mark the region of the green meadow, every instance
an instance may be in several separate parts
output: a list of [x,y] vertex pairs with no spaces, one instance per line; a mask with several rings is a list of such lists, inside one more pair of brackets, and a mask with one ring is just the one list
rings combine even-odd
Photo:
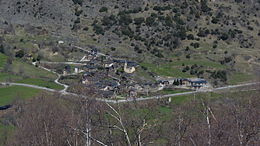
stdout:
[[27,87],[17,86],[10,86],[6,87],[1,87],[0,90],[0,106],[1,106],[5,105],[10,104],[16,100],[17,99],[26,99],[31,98],[37,95],[41,92],[41,90]]
[[64,87],[55,83],[56,82],[51,81],[47,81],[42,79],[32,78],[29,78],[25,79],[17,81],[17,83],[21,83],[35,85],[48,88],[59,90],[62,90]]

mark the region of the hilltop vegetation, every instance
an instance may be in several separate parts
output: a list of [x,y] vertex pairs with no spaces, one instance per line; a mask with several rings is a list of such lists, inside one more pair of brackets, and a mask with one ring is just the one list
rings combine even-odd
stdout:
[[[102,52],[115,56],[131,59],[143,64],[174,64],[184,61],[182,65],[168,67],[157,70],[144,65],[145,72],[151,72],[161,76],[192,76],[203,77],[211,80],[215,85],[226,83],[235,78],[235,74],[245,74],[247,79],[256,77],[255,68],[259,67],[259,27],[259,9],[260,5],[258,1],[243,1],[229,0],[213,1],[203,0],[199,2],[195,0],[178,2],[174,1],[166,1],[162,2],[158,0],[144,1],[128,0],[130,1],[86,1],[82,0],[60,1],[51,1],[53,0],[32,2],[13,0],[6,2],[1,2],[1,6],[9,8],[10,9],[3,8],[1,14],[2,20],[1,29],[6,35],[1,38],[2,48],[9,48],[18,51],[22,49],[26,54],[30,52],[42,59],[57,61],[65,61],[69,56],[73,58],[78,55],[69,48],[68,44],[76,44],[93,48],[97,48]],[[20,21],[19,16],[26,16],[27,19],[22,21],[34,22],[28,25]],[[65,41],[66,45],[57,45],[58,38],[56,36]],[[52,3],[59,4],[54,7],[49,7]],[[8,20],[7,17],[12,17],[12,20]],[[11,14],[11,10],[16,11]]]

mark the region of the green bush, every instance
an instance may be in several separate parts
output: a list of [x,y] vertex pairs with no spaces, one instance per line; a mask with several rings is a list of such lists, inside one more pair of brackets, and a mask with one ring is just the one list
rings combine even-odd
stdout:
[[73,4],[78,4],[82,6],[83,2],[83,0],[71,0],[75,3]]
[[78,16],[80,16],[82,14],[83,10],[80,10],[76,9],[75,11],[75,15]]
[[83,29],[84,31],[88,31],[90,29],[88,27],[84,27]]
[[107,12],[108,10],[108,8],[106,7],[101,7],[99,11],[99,12],[103,13],[101,12]]
[[130,27],[122,27],[121,30],[123,35],[125,35],[131,38],[134,36],[134,32],[132,31]]
[[220,39],[225,40],[227,40],[229,37],[227,33],[222,33],[222,36],[221,34]]
[[188,36],[187,34],[187,39],[190,40],[194,40],[194,38],[193,34],[189,34]]
[[146,20],[146,24],[147,26],[151,26],[155,24],[155,18],[153,17],[147,17]]
[[120,15],[119,20],[119,24],[122,25],[127,25],[131,24],[133,20],[132,19],[130,15],[128,14],[122,14],[124,15]]
[[212,78],[216,79],[220,79],[220,80],[225,82],[226,80],[227,82],[227,72],[225,71],[214,71],[211,75]]
[[102,24],[106,26],[114,26],[112,25],[116,24],[117,21],[115,16],[113,15],[109,16],[108,18],[108,16],[104,16],[102,20]]
[[219,21],[219,19],[215,17],[213,17],[211,22],[215,24],[217,24]]
[[201,9],[203,12],[207,12],[211,11],[211,7],[210,9],[207,4],[207,0],[201,0]]
[[24,57],[25,54],[23,50],[18,50],[20,51],[16,52],[15,57],[21,58]]
[[134,20],[134,24],[139,25],[140,25],[146,20],[142,17],[138,17],[140,18],[135,18]]
[[195,48],[199,48],[200,46],[200,44],[196,42],[197,43],[191,43],[191,47],[192,46]]
[[0,53],[4,54],[5,52],[3,44],[1,44],[0,47]]
[[94,24],[93,27],[94,30],[96,34],[100,34],[104,35],[104,30],[102,26],[98,24]]
[[171,27],[173,26],[173,22],[171,17],[168,15],[165,17],[165,25]]

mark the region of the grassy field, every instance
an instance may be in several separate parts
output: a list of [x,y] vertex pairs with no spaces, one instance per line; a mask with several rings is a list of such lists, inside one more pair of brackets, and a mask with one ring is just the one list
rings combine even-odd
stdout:
[[170,65],[172,64],[165,64],[157,66],[158,65],[147,63],[142,63],[141,65],[147,68],[152,72],[153,72],[161,76],[179,77],[183,77],[185,78],[192,77],[191,75],[187,73],[183,73],[180,69],[175,66]]
[[55,83],[54,81],[46,80],[48,79],[32,78],[24,78],[20,76],[10,74],[6,73],[1,73],[0,71],[0,82],[9,82],[22,83],[26,84],[35,85],[48,88],[59,90],[63,89],[64,87]]
[[30,64],[29,64],[22,62],[18,61],[14,61],[13,66],[12,64],[13,68],[13,72],[19,74],[21,74],[21,76],[25,76],[34,78],[38,78],[51,79],[53,80],[57,78],[57,76],[56,75],[52,73],[36,67]]
[[165,94],[163,95],[167,94],[171,94],[182,93],[187,92],[190,90],[178,89],[165,89],[158,92],[161,94]]
[[3,68],[5,63],[7,59],[7,56],[6,56],[1,53],[0,54],[0,69],[2,69]]
[[[56,76],[55,74],[44,70],[36,67],[28,63],[21,61],[17,59],[15,59],[12,64],[11,67],[12,73],[15,74],[19,74],[19,76],[22,76],[36,78],[51,79],[53,80],[57,78],[57,74]],[[4,56],[6,55],[0,53],[0,69],[3,68],[4,64],[6,63],[7,57],[8,56]],[[1,77],[3,78],[7,78],[4,76],[5,75],[1,73]],[[5,74],[6,75],[10,73]],[[12,77],[14,77],[13,75]]]
[[7,137],[11,135],[15,127],[13,126],[8,125],[8,126],[1,123],[0,124],[0,146],[4,146],[4,143],[2,143]]
[[149,63],[141,63],[142,66],[148,68],[148,70],[149,70],[159,75],[163,76],[180,77],[188,78],[189,77],[194,77],[188,73],[186,73],[182,72],[183,67],[188,65],[190,66],[196,64],[199,66],[203,66],[204,68],[221,69],[225,69],[226,67],[226,66],[219,64],[221,63],[214,62],[207,60],[200,59],[196,60],[190,60],[184,59],[182,60],[176,60],[170,63],[168,63],[157,65]]
[[254,78],[253,75],[242,73],[236,73],[232,75],[228,81],[228,84],[232,84],[233,85],[241,83],[252,80]]
[[0,72],[0,82],[14,82],[18,80],[21,80],[23,78],[20,76],[15,75],[8,73]]
[[62,90],[64,87],[55,83],[56,82],[51,81],[47,81],[42,79],[32,78],[28,78],[26,79],[21,80],[16,82],[18,83],[22,83],[26,84],[35,85],[39,86],[53,89]]
[[210,68],[223,69],[227,67],[219,63],[210,61],[208,60],[199,59],[197,60],[189,60],[185,59],[183,60],[178,60],[174,61],[168,65],[177,66],[182,66],[182,64],[187,65],[192,65],[196,64],[202,66]]
[[0,88],[0,106],[1,106],[5,105],[10,104],[17,98],[22,99],[26,99],[31,98],[35,96],[41,92],[41,90],[37,89],[30,88],[26,87],[18,86],[12,86],[8,87],[4,87]]

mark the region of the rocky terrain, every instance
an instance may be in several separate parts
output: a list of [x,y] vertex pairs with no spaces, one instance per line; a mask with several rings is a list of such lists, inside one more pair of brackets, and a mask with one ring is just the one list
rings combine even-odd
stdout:
[[[50,52],[58,52],[58,57],[53,57],[61,61],[65,61],[68,56],[75,57],[69,48],[71,44],[92,48],[96,48],[103,53],[109,54],[123,58],[127,58],[141,63],[143,72],[154,73],[154,75],[167,76],[194,76],[210,78],[217,84],[217,82],[227,82],[228,78],[232,78],[233,73],[255,75],[254,70],[259,67],[259,37],[260,33],[259,26],[259,12],[260,6],[259,1],[255,0],[248,1],[244,0],[200,0],[185,1],[165,0],[94,0],[10,0],[8,1],[0,0],[0,29],[2,34],[1,41],[4,47],[16,50],[34,50],[33,54],[42,56],[46,60],[52,60]],[[63,40],[65,45],[59,46],[55,43],[59,40]],[[166,65],[166,67],[159,67],[160,63]]]

